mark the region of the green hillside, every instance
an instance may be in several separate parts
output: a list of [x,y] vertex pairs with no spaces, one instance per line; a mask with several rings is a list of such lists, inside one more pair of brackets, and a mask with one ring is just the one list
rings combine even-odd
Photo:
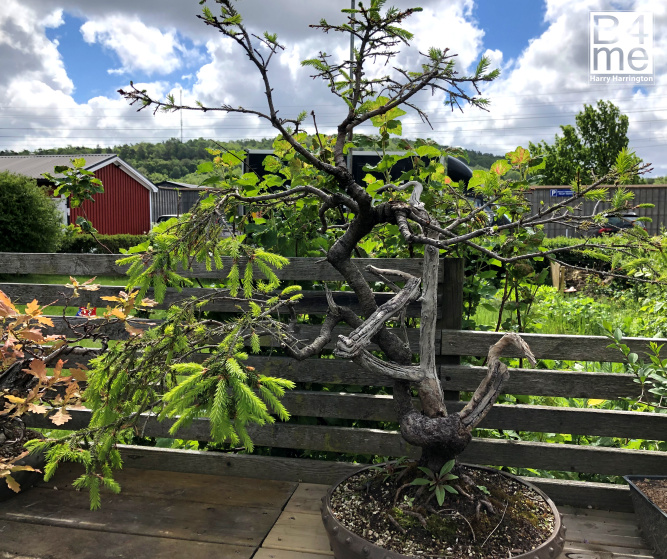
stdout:
[[[150,143],[124,144],[108,148],[71,146],[60,148],[42,149],[32,152],[25,150],[21,152],[7,151],[0,151],[0,155],[26,155],[32,153],[38,155],[61,154],[115,153],[145,176],[155,183],[165,180],[172,180],[194,184],[199,184],[203,178],[196,174],[197,167],[203,162],[212,160],[212,156],[207,152],[206,148],[225,149],[271,149],[273,139],[247,139],[228,142],[217,142],[204,138],[189,140],[182,143],[176,137],[160,143]],[[488,169],[500,156],[467,149],[468,164],[472,169],[481,168]]]

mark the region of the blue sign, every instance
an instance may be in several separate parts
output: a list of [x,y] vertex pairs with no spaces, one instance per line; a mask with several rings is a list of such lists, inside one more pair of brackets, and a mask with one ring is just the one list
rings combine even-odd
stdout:
[[572,189],[550,189],[550,196],[553,197],[572,197],[573,193]]

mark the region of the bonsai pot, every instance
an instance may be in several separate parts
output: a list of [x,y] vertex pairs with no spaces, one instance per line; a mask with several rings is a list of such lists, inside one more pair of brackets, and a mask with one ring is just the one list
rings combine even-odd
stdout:
[[[29,454],[15,463],[18,465],[25,465],[30,466],[39,471],[18,471],[11,474],[12,476],[20,486],[20,493],[31,487],[43,477],[43,469],[46,463],[46,453],[43,451]],[[0,502],[4,501],[18,494],[8,486],[4,478],[0,478]],[[39,434],[36,433],[32,436]]]
[[[338,486],[344,483],[350,478],[371,468],[370,465],[351,476],[347,476],[328,489],[326,496],[322,498],[321,513],[323,521],[335,559],[413,559],[415,555],[407,555],[378,546],[356,533],[351,531],[340,522],[333,512],[331,501],[332,497]],[[468,469],[472,469],[501,475],[512,480],[524,486],[541,497],[551,510],[554,517],[554,524],[552,533],[544,542],[533,550],[512,556],[512,559],[554,559],[560,555],[564,547],[565,541],[565,528],[562,523],[560,515],[554,503],[543,491],[531,484],[513,475],[493,469],[480,466],[463,465]]]
[[623,476],[629,485],[633,505],[642,534],[648,545],[651,546],[655,554],[656,559],[667,559],[667,512],[658,507],[640,487],[638,487],[637,482],[654,480],[661,481],[667,488],[667,476],[663,475],[650,475],[646,476],[638,475]]

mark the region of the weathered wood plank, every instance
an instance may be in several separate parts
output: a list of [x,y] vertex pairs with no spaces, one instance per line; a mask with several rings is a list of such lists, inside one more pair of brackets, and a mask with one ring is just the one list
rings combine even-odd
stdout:
[[[75,327],[85,323],[90,320],[86,318],[69,317],[66,321],[62,316],[51,316],[53,327],[48,326],[43,329],[45,334],[54,335],[73,336],[71,325]],[[101,326],[100,332],[111,339],[118,340],[128,339],[129,335],[121,321]],[[312,340],[319,335],[320,327],[316,325],[304,324],[298,324],[294,335],[303,340]],[[333,349],[339,335],[348,335],[352,329],[345,326],[339,326],[333,329],[331,342],[324,347],[328,349]],[[162,320],[138,319],[132,319],[131,324],[137,328],[144,329],[160,324]],[[407,337],[413,351],[417,350],[419,342],[419,330],[412,328],[407,330]],[[267,336],[262,336],[260,340],[263,347],[280,347],[278,342]],[[402,337],[404,330],[389,329]],[[377,345],[371,344],[369,349],[377,349]],[[439,348],[439,344],[436,340],[436,352]]]
[[[526,405],[494,405],[490,413],[480,424],[479,428],[509,429],[517,431],[523,431],[604,436],[624,438],[648,438],[648,434],[657,441],[667,439],[667,414],[644,412],[635,412]],[[398,421],[392,397],[382,395],[350,394],[331,392],[289,391],[282,400],[293,416],[306,416],[383,421]],[[447,402],[447,407],[450,413],[460,411],[466,402]]]
[[[604,336],[589,336],[534,334],[521,334],[522,338],[526,341],[537,358],[560,359],[578,361],[619,362],[623,360],[623,356],[618,350],[606,347],[611,343]],[[442,330],[442,355],[462,355],[487,356],[490,347],[502,337],[503,333],[489,332]],[[628,338],[623,338],[623,342],[642,357],[647,353],[649,342],[653,341],[659,344],[667,344],[667,339]],[[513,349],[507,351],[507,356],[519,357],[518,353]],[[667,346],[663,350],[663,358],[667,351]]]
[[574,543],[585,543],[591,545],[609,545],[624,548],[628,548],[641,549],[644,544],[643,540],[639,535],[633,536],[628,536],[610,533],[599,533],[588,530],[580,531],[568,527],[567,538]]
[[523,477],[528,481],[541,489],[560,507],[565,506],[588,510],[588,506],[599,510],[600,514],[604,514],[608,511],[619,511],[623,513],[634,512],[630,496],[629,488],[625,485],[542,478],[530,477]]
[[[198,472],[203,470],[212,475],[227,476],[243,475],[260,479],[277,479],[304,482],[321,486],[325,484],[330,485],[352,474],[365,464],[358,464],[305,459],[197,451],[130,446],[121,446],[121,451],[127,468],[156,469],[183,472]],[[590,506],[604,510],[633,511],[628,486],[621,485],[538,478],[531,477],[526,479],[541,488],[559,505],[568,505],[584,508]],[[597,514],[593,509],[589,514]]]
[[[510,368],[510,378],[503,388],[503,392],[509,394],[519,394],[537,396],[557,396],[579,398],[597,398],[614,400],[623,397],[636,397],[638,393],[638,384],[634,381],[635,377],[631,374],[619,373],[578,372],[537,369],[528,369]],[[478,366],[454,366],[446,365],[440,367],[440,376],[444,389],[455,389],[463,391],[474,391],[486,374],[486,368]]]
[[237,545],[259,546],[277,518],[280,510],[254,507],[231,507],[186,501],[179,501],[177,505],[169,498],[154,497],[148,501],[142,497],[105,494],[102,509],[92,513],[89,509],[89,499],[87,493],[74,491],[65,493],[38,487],[14,497],[9,501],[0,503],[0,521],[22,522],[44,526],[58,526],[118,533],[201,541]]
[[[536,468],[540,469],[592,473],[607,475],[642,474],[659,474],[667,469],[667,453],[661,452],[532,442],[475,438],[460,457],[465,461],[478,464]],[[397,432],[373,429],[278,423],[264,426],[249,425],[247,430],[256,446],[304,449],[357,454],[363,449],[363,454],[398,457],[402,456],[417,457],[420,450],[407,444]],[[178,436],[183,439],[204,441],[211,440],[209,422],[205,419],[200,419],[179,431]],[[170,421],[159,422],[153,417],[142,422],[144,436],[155,437],[169,437]],[[87,425],[89,412],[82,410],[72,410],[72,419],[66,426],[71,429]],[[29,426],[46,428],[50,426],[48,420],[40,416],[30,416]]]
[[291,550],[284,550],[264,548],[260,548],[253,557],[253,559],[325,559],[334,556],[332,552],[325,553],[324,551],[317,553],[308,553]]
[[266,549],[274,549],[306,553],[325,553],[329,548],[329,541],[320,516],[296,512],[283,512],[261,546]]
[[[161,559],[172,559],[176,557],[186,557],[190,559],[209,559],[213,557],[223,559],[250,559],[255,551],[255,546],[224,544],[184,540],[167,537],[142,536],[60,526],[38,525],[1,519],[0,524],[0,551],[7,552],[3,557],[20,559],[25,555],[30,555],[32,559],[115,559],[122,557]],[[22,556],[17,558],[16,552]]]
[[119,445],[126,469],[132,468],[192,473],[204,471],[208,474],[219,476],[240,476],[258,479],[266,479],[312,483],[322,483],[331,484],[357,471],[362,466],[353,463],[267,456],[174,449],[167,449],[128,445]]
[[[640,532],[637,523],[634,519],[630,521],[623,521],[611,518],[608,522],[604,517],[589,517],[578,515],[562,514],[563,523],[567,529],[569,538],[573,541],[582,541],[572,536],[572,532],[586,533],[591,535],[602,536],[615,535],[613,536],[640,538]],[[625,546],[627,547],[636,546],[636,542]],[[602,543],[612,543],[610,540]],[[593,542],[592,538],[589,538],[589,542]]]
[[320,508],[322,499],[331,485],[325,484],[299,483],[284,509],[285,512],[296,512],[320,516]]
[[[122,494],[127,497],[131,496],[150,501],[156,498],[167,499],[174,503],[187,501],[218,506],[243,507],[265,509],[283,509],[297,487],[297,483],[273,480],[261,480],[245,477],[235,477],[233,483],[219,476],[203,473],[186,473],[129,468],[119,470],[114,473],[114,479],[122,486]],[[40,482],[38,486],[51,489],[55,487],[60,491],[75,491],[71,482],[85,471],[79,464],[65,463],[59,467],[55,475],[47,482]]]
[[[609,522],[618,522],[628,524],[636,524],[637,522],[634,512],[627,512],[603,510],[595,508],[586,508],[567,505],[558,506],[560,513],[588,519],[589,518],[594,521]],[[612,487],[625,487],[614,484]]]
[[[0,289],[16,304],[25,304],[35,299],[44,304],[56,301],[65,302],[68,296],[72,296],[72,290],[60,285],[50,284],[0,283]],[[174,288],[167,288],[164,300],[153,308],[158,309],[165,309],[186,299],[194,297],[198,298],[222,296],[221,290],[206,288],[183,288],[180,292]],[[111,303],[101,298],[117,296],[122,287],[101,285],[97,291],[80,291],[78,297],[70,301],[70,306],[85,306],[89,304],[95,307],[105,308]],[[303,290],[301,300],[295,305],[296,313],[311,314],[323,314],[329,309],[324,291]],[[238,300],[214,300],[205,305],[203,310],[238,314],[239,306],[244,307],[243,302]],[[340,305],[349,307],[356,312],[361,311],[356,296],[352,291],[337,291],[332,293],[335,302]],[[406,309],[408,316],[414,317],[420,314],[419,304],[413,302]],[[375,297],[379,306],[394,296],[390,293],[376,293]],[[153,298],[153,288],[147,291],[147,297]]]
[[[636,396],[638,386],[631,374],[518,369],[510,369],[510,378],[502,392],[509,394],[522,394],[536,396],[555,396],[585,398],[617,399]],[[393,385],[393,381],[382,375],[369,373],[350,361],[337,359],[310,359],[299,362],[288,357],[262,356],[251,355],[247,363],[263,374],[275,376],[279,371],[279,376],[300,383],[335,384],[347,386],[365,386],[388,387]],[[473,391],[486,374],[486,369],[482,367],[451,365],[442,365],[440,369],[442,382],[445,389],[452,392],[463,391]],[[88,357],[62,357],[69,359],[67,365],[87,364],[89,360],[98,355],[100,351],[92,349]],[[192,359],[201,363],[205,356],[200,354],[193,354]]]
[[[0,253],[3,264],[3,274],[48,274],[83,276],[123,276],[127,268],[117,265],[116,261],[126,255],[42,253]],[[314,258],[292,257],[284,268],[275,272],[281,280],[292,281],[342,281],[342,277],[324,258]],[[351,260],[363,271],[365,277],[371,281],[377,281],[376,277],[366,272],[365,267],[371,264],[377,267],[400,270],[417,276],[421,275],[422,259],[402,259],[382,258],[378,259],[360,258]],[[223,260],[223,270],[207,271],[204,265],[195,263],[192,272],[182,272],[185,277],[212,278],[225,277],[232,264],[232,259],[226,256]],[[246,260],[240,258],[239,265],[244,268]],[[263,277],[261,273],[257,277]]]
[[609,545],[593,544],[578,542],[572,542],[566,544],[564,551],[557,559],[654,559],[652,552],[645,548],[628,548]]
[[[121,445],[121,451],[126,468],[152,469],[194,473],[205,470],[210,475],[227,476],[241,475],[261,479],[275,479],[303,482],[320,486],[332,484],[352,474],[365,464],[359,464],[292,458],[172,449],[162,449]],[[573,481],[530,477],[526,479],[542,489],[558,504],[584,508],[590,506],[604,510],[633,511],[628,487],[622,485]],[[597,514],[593,509],[589,514]],[[572,508],[566,511],[572,514]]]
[[350,361],[341,359],[310,359],[299,361],[286,357],[267,357],[251,355],[246,363],[257,369],[260,373],[268,376],[275,375],[300,383],[339,384],[349,386],[393,386],[393,381],[385,376],[366,372],[361,367]]

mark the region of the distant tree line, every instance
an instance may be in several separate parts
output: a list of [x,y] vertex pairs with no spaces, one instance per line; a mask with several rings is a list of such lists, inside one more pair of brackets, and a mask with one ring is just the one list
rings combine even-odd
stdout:
[[[175,137],[163,142],[157,143],[142,142],[135,144],[124,144],[111,147],[93,147],[71,146],[59,148],[40,149],[33,152],[26,150],[20,152],[12,151],[0,151],[0,155],[57,155],[116,154],[150,180],[155,183],[167,180],[196,184],[200,184],[204,177],[196,173],[198,166],[203,162],[212,160],[213,156],[208,153],[207,148],[218,149],[272,149],[273,139],[267,138],[259,140],[253,139],[245,139],[223,142],[200,138],[182,142]],[[487,169],[502,156],[467,149],[468,165],[474,169],[480,168]],[[397,143],[389,149],[399,149]]]

